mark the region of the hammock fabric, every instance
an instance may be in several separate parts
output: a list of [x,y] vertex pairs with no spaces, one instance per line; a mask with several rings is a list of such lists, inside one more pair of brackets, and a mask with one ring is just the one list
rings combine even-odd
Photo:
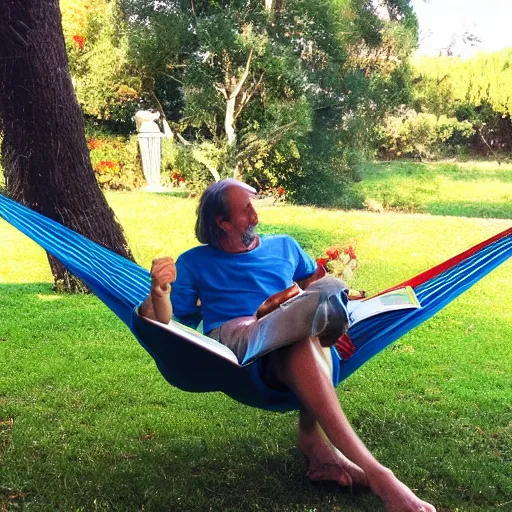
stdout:
[[[150,276],[147,270],[53,221],[5,197],[0,194],[0,216],[36,242],[62,262],[71,272],[84,281],[91,290],[128,326],[140,343],[153,358],[164,378],[171,384],[183,390],[196,392],[221,391],[239,402],[262,409],[283,411],[297,409],[299,404],[293,393],[286,388],[271,386],[264,377],[266,357],[261,358],[246,366],[240,366],[213,352],[205,350],[185,337],[173,333],[156,323],[145,320],[137,314],[137,307],[149,294]],[[421,304],[422,308],[393,311],[369,318],[351,327],[339,351],[342,357],[340,373],[336,381],[345,379],[368,360],[404,334],[429,318],[512,255],[512,227],[501,233],[393,288],[408,285],[412,286]]]

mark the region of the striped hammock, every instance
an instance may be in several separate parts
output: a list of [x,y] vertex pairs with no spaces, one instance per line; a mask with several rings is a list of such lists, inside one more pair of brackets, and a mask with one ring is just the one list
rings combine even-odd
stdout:
[[[174,321],[168,327],[138,316],[137,308],[149,293],[150,277],[147,270],[53,221],[5,197],[0,194],[0,216],[36,242],[63,263],[66,268],[80,279],[128,326],[144,349],[151,355],[164,378],[171,384],[183,390],[196,392],[221,391],[244,404],[269,410],[289,410],[298,408],[299,404],[292,391],[281,387],[273,387],[262,377],[265,371],[265,356],[245,366],[240,366],[229,349]],[[393,288],[409,285],[413,288],[421,304],[422,308],[392,311],[368,318],[352,326],[348,332],[351,350],[341,361],[341,380],[346,378],[372,357],[407,332],[429,318],[512,255],[512,227],[437,266]]]

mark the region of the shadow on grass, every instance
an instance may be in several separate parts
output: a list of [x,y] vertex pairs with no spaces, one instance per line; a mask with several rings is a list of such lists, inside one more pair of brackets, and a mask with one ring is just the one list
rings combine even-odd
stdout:
[[[168,386],[135,340],[127,335],[121,323],[93,295],[55,295],[48,283],[0,284],[0,358],[2,365],[0,384],[0,506],[8,510],[26,506],[35,511],[59,510],[188,511],[308,510],[321,506],[330,508],[335,503],[347,511],[376,511],[377,501],[371,496],[353,497],[336,489],[312,487],[305,476],[306,464],[294,447],[296,415],[268,413],[243,406],[218,393],[191,394]],[[118,342],[129,337],[133,343]]]

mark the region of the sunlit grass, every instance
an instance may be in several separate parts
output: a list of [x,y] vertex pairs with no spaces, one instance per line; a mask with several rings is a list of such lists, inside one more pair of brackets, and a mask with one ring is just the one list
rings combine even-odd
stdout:
[[[294,447],[296,413],[278,414],[247,408],[220,394],[188,394],[166,385],[152,361],[127,330],[95,297],[55,295],[51,290],[51,277],[44,252],[4,222],[0,222],[0,456],[0,510],[69,511],[314,511],[374,512],[382,509],[377,500],[365,493],[353,496],[330,487],[312,486],[305,477],[306,464]],[[339,388],[339,398],[359,434],[383,463],[442,511],[477,512],[508,509],[511,494],[512,410],[511,404],[512,316],[511,262],[507,262],[429,321],[418,327],[360,369]],[[314,257],[320,256],[328,245],[354,243],[360,266],[352,285],[372,293],[397,283],[510,226],[510,220],[355,211],[345,212],[260,204],[261,232],[291,232]],[[175,257],[193,244],[195,200],[139,193],[110,193],[108,199],[125,229],[138,262],[148,268],[153,257],[168,254]]]
[[365,165],[361,171],[364,179],[355,187],[364,196],[367,206],[375,211],[398,211],[428,213],[436,215],[445,215],[496,218],[512,218],[512,164],[504,164],[500,165],[496,162],[469,162],[458,162],[419,163],[411,162],[382,162]]

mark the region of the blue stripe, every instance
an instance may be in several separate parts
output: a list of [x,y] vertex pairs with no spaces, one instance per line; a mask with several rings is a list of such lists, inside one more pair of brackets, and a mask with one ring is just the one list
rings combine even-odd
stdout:
[[35,212],[4,196],[0,195],[0,216],[35,241],[60,261],[70,271],[85,282],[90,289],[94,293],[129,326],[132,309],[148,295],[150,279],[147,270],[54,221]]

